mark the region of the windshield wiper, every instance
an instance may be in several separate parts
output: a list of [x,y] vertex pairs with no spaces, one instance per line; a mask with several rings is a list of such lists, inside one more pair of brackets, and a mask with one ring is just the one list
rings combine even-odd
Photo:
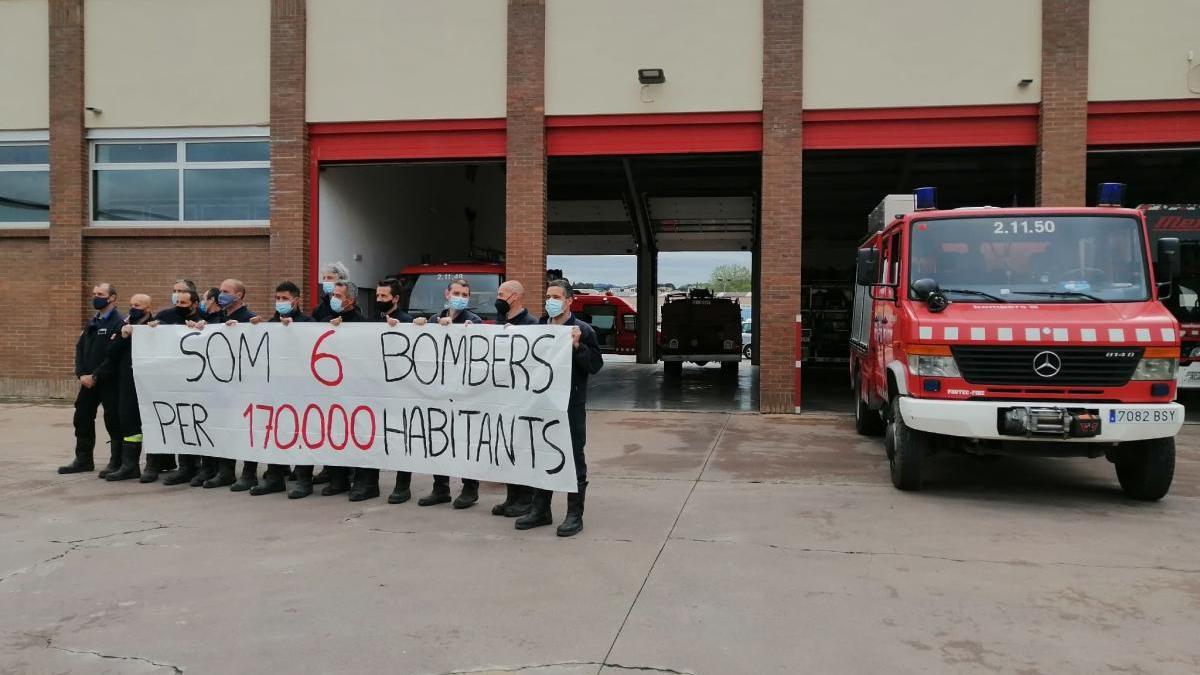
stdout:
[[1038,296],[1051,297],[1078,297],[1087,299],[1096,302],[1106,302],[1103,298],[1083,292],[1075,291],[1009,291],[1014,294]]
[[995,302],[1003,303],[1007,303],[1007,300],[991,294],[977,290],[965,289],[940,289],[940,293],[956,293],[970,295],[987,298]]

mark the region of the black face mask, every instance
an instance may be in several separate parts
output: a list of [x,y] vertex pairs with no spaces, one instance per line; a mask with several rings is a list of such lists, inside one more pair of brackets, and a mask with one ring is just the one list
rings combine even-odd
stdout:
[[131,308],[129,312],[129,320],[131,324],[138,324],[145,318],[146,314],[145,310],[135,308]]
[[496,309],[500,318],[506,318],[511,308],[510,304],[505,300],[497,298],[494,303]]
[[194,309],[190,307],[183,307],[175,306],[174,311],[177,316],[181,318],[186,318],[190,317]]
[[380,312],[380,313],[385,315],[389,314],[396,308],[397,304],[396,299],[386,303],[378,300],[376,302]]

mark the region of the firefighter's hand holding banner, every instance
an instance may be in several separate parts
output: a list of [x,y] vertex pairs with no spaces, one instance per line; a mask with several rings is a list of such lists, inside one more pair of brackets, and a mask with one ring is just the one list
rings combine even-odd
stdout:
[[567,413],[571,382],[572,340],[569,328],[558,326],[464,326],[360,324],[212,325],[199,329],[174,326],[134,327],[133,362],[147,453],[184,453],[290,465],[312,464],[375,468],[457,476],[574,493],[576,483]]

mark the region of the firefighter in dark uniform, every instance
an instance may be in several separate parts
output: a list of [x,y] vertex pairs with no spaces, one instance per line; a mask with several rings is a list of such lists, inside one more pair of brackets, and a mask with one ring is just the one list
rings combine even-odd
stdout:
[[[268,464],[261,483],[257,479],[257,462],[248,461],[243,463],[242,478],[230,489],[237,489],[239,484],[243,481],[251,482],[249,493],[254,496],[287,491],[286,480],[291,466],[278,464]],[[301,292],[299,287],[291,281],[285,281],[276,286],[275,293],[275,312],[267,322],[272,323],[280,323],[286,327],[294,322],[299,323],[312,322],[311,318],[301,312]],[[249,322],[256,325],[264,321],[256,315]]]
[[[256,315],[245,306],[246,286],[239,280],[230,278],[222,281],[216,302],[219,308],[215,313],[210,313],[208,320],[187,324],[202,331],[207,322],[215,323],[219,322],[231,326],[252,320]],[[202,460],[201,469],[192,480],[190,484],[194,487],[214,488],[232,485],[236,482],[236,460],[204,456]]]
[[[538,319],[529,313],[524,304],[524,287],[518,280],[507,280],[498,287],[495,305],[498,321],[508,325],[537,325]],[[523,516],[529,512],[533,495],[533,490],[525,486],[508,484],[506,488],[506,496],[505,501],[492,507],[492,514],[497,516],[514,517]]]
[[179,304],[179,300],[189,293],[197,293],[197,288],[194,282],[189,279],[177,279],[172,286],[171,299],[171,306],[165,308],[155,313],[152,321],[159,323],[183,323],[175,321],[177,315],[176,308]]
[[[172,455],[147,455],[146,470],[142,473],[141,482],[148,483],[157,480],[157,472],[151,472],[153,462],[158,469],[165,470],[173,469],[163,477],[164,485],[175,485],[190,482],[198,472],[199,455],[179,454],[177,468]],[[161,325],[185,325],[189,323],[194,324],[205,320],[200,311],[201,298],[196,290],[182,291],[174,290],[172,294],[173,306],[157,313],[154,319],[147,324],[152,328]],[[181,282],[176,282],[175,289],[179,288]]]
[[147,324],[151,318],[151,297],[144,294],[135,294],[130,300],[128,321],[110,343],[105,360],[97,367],[95,375],[98,381],[114,381],[119,391],[118,408],[122,439],[121,463],[120,468],[107,474],[106,481],[121,481],[139,477],[141,473],[139,464],[143,437],[137,394],[133,375],[131,346],[133,326]]
[[327,322],[333,319],[337,313],[332,310],[330,305],[337,281],[348,281],[348,270],[340,261],[323,265],[320,270],[319,301],[312,314],[313,320],[319,322]]
[[[412,323],[412,317],[399,308],[400,283],[394,279],[387,279],[377,283],[375,299],[378,312],[376,321],[384,322],[393,327],[403,323]],[[354,472],[354,477],[348,499],[355,502],[380,496],[379,483],[379,468],[356,468]],[[398,471],[395,486],[388,498],[388,503],[397,504],[408,501],[411,495],[410,490],[411,472]]]
[[[358,287],[350,281],[343,280],[334,282],[334,289],[329,299],[329,306],[334,315],[328,322],[335,327],[348,322],[362,322],[366,320],[357,304]],[[321,496],[331,496],[349,491],[351,468],[339,466],[327,467],[329,478],[328,483],[321,492]],[[303,465],[296,468],[297,484],[290,494],[288,498],[299,498],[311,494],[313,482],[313,465]]]
[[[557,530],[558,536],[572,536],[582,530],[587,478],[587,469],[584,451],[586,440],[586,401],[588,377],[601,369],[603,362],[595,332],[589,324],[573,316],[569,309],[573,292],[568,281],[559,279],[547,283],[545,306],[546,315],[539,320],[541,324],[564,325],[572,327],[573,352],[571,391],[568,406],[568,418],[576,471],[578,492],[567,494],[568,509],[566,517]],[[530,512],[516,521],[515,528],[521,530],[552,524],[551,501],[553,492],[546,490],[536,490]]]
[[[437,320],[440,325],[483,323],[482,319],[468,309],[470,302],[470,284],[464,277],[456,277],[448,284],[445,295],[447,306],[439,315]],[[435,475],[433,488],[430,494],[417,500],[419,506],[428,506],[450,502],[451,496],[448,476]],[[462,483],[462,490],[453,503],[453,507],[457,509],[469,508],[478,501],[478,480],[463,478]],[[427,319],[419,317],[412,322],[416,325],[426,325]]]
[[118,393],[115,381],[99,383],[94,375],[95,368],[106,358],[109,343],[119,332],[124,323],[124,318],[117,309],[116,291],[110,283],[100,283],[93,288],[92,307],[97,311],[85,327],[76,343],[74,372],[81,386],[75,402],[74,427],[76,442],[73,462],[57,469],[60,474],[80,473],[94,470],[95,422],[97,407],[103,406],[104,425],[110,437],[110,459],[107,467],[99,473],[101,478],[120,467],[121,439],[118,412]]

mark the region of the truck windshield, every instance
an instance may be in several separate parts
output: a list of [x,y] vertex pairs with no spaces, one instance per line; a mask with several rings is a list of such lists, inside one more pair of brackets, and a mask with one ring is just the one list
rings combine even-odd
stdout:
[[[1181,322],[1194,323],[1200,321],[1200,240],[1183,239],[1181,243],[1181,273],[1175,284],[1174,294],[1162,301]],[[1180,236],[1175,233],[1164,233],[1164,236]]]
[[981,292],[1007,301],[1064,302],[1113,302],[1149,300],[1150,295],[1141,229],[1137,220],[1125,217],[1105,216],[993,216],[916,221],[911,230],[910,282],[925,278],[934,279],[941,288],[977,291],[969,296],[972,302],[991,302]]
[[401,275],[401,307],[415,317],[427,317],[436,315],[446,308],[445,291],[452,278],[463,277],[470,284],[471,294],[469,309],[482,318],[490,321],[496,319],[495,301],[500,279],[498,274],[473,274],[429,273],[430,274]]

